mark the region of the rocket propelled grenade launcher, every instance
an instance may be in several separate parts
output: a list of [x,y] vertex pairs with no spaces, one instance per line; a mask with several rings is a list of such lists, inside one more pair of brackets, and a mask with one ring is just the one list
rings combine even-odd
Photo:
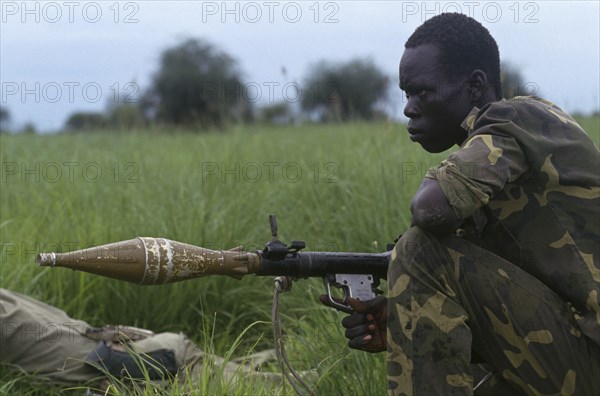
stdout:
[[[155,285],[176,282],[211,275],[227,275],[238,279],[250,273],[260,276],[288,276],[293,278],[322,277],[330,302],[338,309],[345,312],[353,312],[347,301],[349,297],[365,301],[373,298],[381,292],[377,289],[381,278],[386,278],[390,253],[299,252],[305,247],[304,241],[293,241],[289,246],[278,240],[276,218],[271,214],[270,219],[272,240],[266,244],[264,249],[253,252],[249,252],[240,247],[228,250],[212,250],[162,238],[139,237],[134,239],[66,253],[39,253],[36,260],[40,266],[64,267],[144,285]],[[343,298],[341,303],[333,299],[331,286],[343,289]]]

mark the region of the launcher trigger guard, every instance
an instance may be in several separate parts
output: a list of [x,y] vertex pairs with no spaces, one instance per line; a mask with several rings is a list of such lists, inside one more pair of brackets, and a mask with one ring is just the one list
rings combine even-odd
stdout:
[[[349,285],[343,282],[340,282],[340,274],[327,274],[323,279],[329,303],[330,306],[337,310],[350,314],[354,313],[354,309],[348,304],[348,300],[352,295],[352,291]],[[340,288],[343,292],[343,297],[341,303],[338,299],[337,301],[333,298],[331,285]]]

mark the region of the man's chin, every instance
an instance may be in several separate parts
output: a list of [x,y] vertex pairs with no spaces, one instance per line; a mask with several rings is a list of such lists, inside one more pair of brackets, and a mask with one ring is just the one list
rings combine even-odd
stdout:
[[440,147],[439,145],[431,144],[425,141],[418,141],[418,142],[424,150],[430,153],[435,154],[440,153],[448,149],[450,147]]

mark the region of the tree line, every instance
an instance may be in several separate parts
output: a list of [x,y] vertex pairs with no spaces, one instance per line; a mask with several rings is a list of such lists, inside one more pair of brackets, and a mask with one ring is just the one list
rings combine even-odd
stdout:
[[[345,121],[357,119],[370,120],[385,116],[378,108],[385,99],[388,86],[388,77],[369,59],[356,59],[340,64],[321,62],[305,76],[302,86],[303,92],[297,101],[299,109],[294,109],[295,101],[283,100],[258,108],[251,94],[252,87],[244,82],[242,70],[233,57],[204,40],[188,39],[161,52],[158,70],[152,77],[150,86],[141,94],[141,98],[134,103],[111,103],[105,112],[77,112],[70,115],[65,124],[65,130],[80,130],[110,128],[124,129],[139,128],[149,125],[172,125],[200,130],[211,128],[224,129],[233,123],[246,122],[291,123],[300,117],[314,121]],[[289,87],[292,91],[300,86],[295,83]],[[286,69],[282,68],[282,77],[286,78]]]
[[[243,71],[233,57],[207,41],[189,38],[161,52],[158,71],[152,76],[150,86],[142,92],[138,100],[128,102],[127,95],[119,95],[120,100],[110,103],[104,112],[74,112],[67,118],[64,129],[70,131],[110,129],[138,129],[153,125],[170,125],[197,130],[213,128],[224,129],[233,123],[246,122],[259,122],[283,124],[306,120],[321,122],[342,122],[354,120],[371,120],[388,118],[384,109],[390,87],[390,78],[368,58],[359,58],[337,63],[322,61],[310,68],[303,80],[298,102],[283,100],[257,108],[257,104],[247,92],[251,87],[244,83]],[[503,65],[503,89],[505,98],[525,93],[519,91],[524,86],[520,71],[509,65]],[[10,117],[7,109],[3,107],[0,111],[0,130],[6,130]],[[281,75],[287,79],[287,72],[283,66]],[[300,88],[298,84],[291,84],[292,90]]]

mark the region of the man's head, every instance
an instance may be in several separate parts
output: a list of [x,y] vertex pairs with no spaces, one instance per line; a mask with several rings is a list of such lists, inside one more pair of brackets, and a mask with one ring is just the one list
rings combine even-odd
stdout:
[[403,113],[410,119],[409,126],[412,140],[421,144],[426,151],[439,152],[461,143],[466,137],[466,132],[460,128],[460,124],[474,106],[480,107],[489,102],[500,99],[501,88],[500,83],[499,51],[495,41],[484,27],[473,19],[462,14],[448,13],[431,18],[415,30],[406,43],[400,66],[400,87],[406,94],[408,100]]

